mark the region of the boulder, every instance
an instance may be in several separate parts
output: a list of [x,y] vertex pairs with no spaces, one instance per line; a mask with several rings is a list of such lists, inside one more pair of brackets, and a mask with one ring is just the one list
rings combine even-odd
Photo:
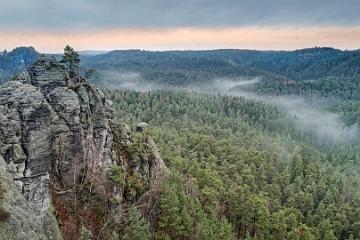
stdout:
[[148,124],[146,122],[142,122],[138,124],[137,123],[136,130],[138,132],[142,132],[146,129],[148,128]]

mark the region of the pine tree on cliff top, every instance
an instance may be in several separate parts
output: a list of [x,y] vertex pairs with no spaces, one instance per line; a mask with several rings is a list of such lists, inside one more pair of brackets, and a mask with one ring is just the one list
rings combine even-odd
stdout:
[[70,77],[75,77],[76,75],[80,75],[80,70],[79,66],[80,62],[80,58],[78,52],[76,52],[73,48],[68,45],[64,48],[64,55],[61,61],[62,62],[69,68],[70,73]]

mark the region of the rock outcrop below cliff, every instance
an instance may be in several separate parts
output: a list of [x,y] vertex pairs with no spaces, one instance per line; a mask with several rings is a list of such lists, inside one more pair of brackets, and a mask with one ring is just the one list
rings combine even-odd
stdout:
[[[16,185],[18,193],[13,193],[18,197],[23,197],[29,209],[29,214],[34,214],[44,227],[53,216],[51,209],[51,202],[63,204],[70,199],[74,199],[76,209],[77,195],[87,183],[91,183],[91,192],[97,194],[97,198],[106,198],[110,195],[121,202],[126,191],[124,188],[114,187],[109,182],[110,169],[115,165],[119,165],[125,173],[132,175],[137,172],[136,176],[150,186],[154,177],[162,175],[165,167],[152,142],[143,143],[152,153],[152,157],[132,159],[132,155],[125,154],[126,146],[133,142],[131,134],[125,126],[121,126],[116,123],[111,105],[100,90],[90,85],[82,78],[74,79],[70,78],[65,66],[49,57],[42,57],[30,67],[28,73],[21,74],[16,80],[0,85],[0,157],[0,166],[7,169],[8,174],[13,180],[12,186]],[[53,240],[58,237],[55,230],[51,234]],[[49,232],[48,228],[43,230]]]

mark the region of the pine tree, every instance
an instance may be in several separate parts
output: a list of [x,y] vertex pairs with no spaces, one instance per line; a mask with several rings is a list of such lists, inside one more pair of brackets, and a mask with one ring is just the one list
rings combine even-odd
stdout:
[[176,238],[178,236],[182,236],[184,228],[182,222],[181,209],[182,205],[181,204],[177,193],[178,189],[168,182],[164,183],[164,190],[160,204],[160,208],[161,212],[159,221],[159,225],[160,231],[164,233],[168,233],[172,238]]
[[140,212],[140,211],[135,208],[130,209],[129,221],[128,225],[124,230],[124,234],[122,238],[122,240],[149,240],[150,238],[150,228],[149,224],[142,216]]
[[79,55],[73,48],[68,45],[64,48],[64,55],[61,61],[62,62],[69,68],[70,73],[70,77],[74,77],[78,75],[79,75],[79,69],[80,59]]
[[230,240],[235,240],[235,238],[232,225],[229,223],[225,217],[223,217],[219,223],[216,225],[218,225],[217,230],[218,228],[216,235],[217,235],[217,239]]
[[[315,240],[315,238],[311,231],[311,229],[305,225],[302,224],[291,232],[290,231],[288,239],[297,240]],[[324,239],[326,239],[325,237]]]
[[332,230],[329,231],[325,233],[324,239],[329,240],[337,240],[337,238]]

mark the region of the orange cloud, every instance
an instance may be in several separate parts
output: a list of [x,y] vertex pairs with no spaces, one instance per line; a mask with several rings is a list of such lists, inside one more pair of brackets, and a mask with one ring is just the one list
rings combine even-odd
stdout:
[[79,32],[66,31],[68,32],[34,31],[29,30],[18,32],[0,32],[0,48],[12,49],[17,46],[33,46],[43,52],[61,52],[63,47],[67,44],[72,45],[75,49],[82,50],[143,49],[156,50],[179,49],[212,49],[223,48],[287,50],[317,46],[326,46],[344,49],[356,49],[360,48],[359,44],[360,34],[360,27],[243,27],[241,28],[188,28],[156,29],[127,29],[99,30]]

